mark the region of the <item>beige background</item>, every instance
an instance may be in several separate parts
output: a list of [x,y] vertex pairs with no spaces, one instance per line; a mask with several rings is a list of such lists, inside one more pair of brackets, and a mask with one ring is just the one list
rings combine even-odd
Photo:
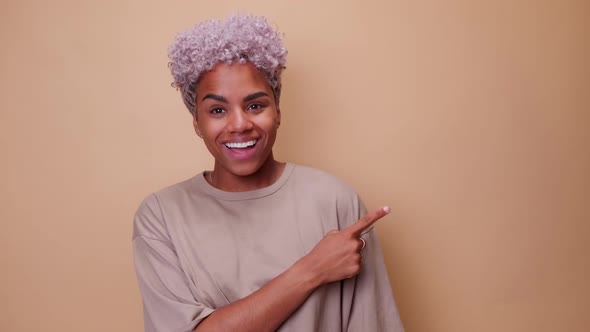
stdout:
[[131,220],[139,201],[149,193],[211,167],[212,160],[193,132],[190,118],[175,90],[171,88],[165,52],[175,33],[199,20],[241,10],[269,16],[283,32],[290,54],[284,79],[283,120],[276,149],[279,158],[328,170],[354,185],[371,208],[390,203],[394,212],[377,227],[406,331],[587,331],[590,325],[590,145],[590,5],[589,1],[385,1],[156,1],[2,0],[0,14],[0,150],[1,154],[0,191],[0,331],[141,331],[141,305],[131,259]]

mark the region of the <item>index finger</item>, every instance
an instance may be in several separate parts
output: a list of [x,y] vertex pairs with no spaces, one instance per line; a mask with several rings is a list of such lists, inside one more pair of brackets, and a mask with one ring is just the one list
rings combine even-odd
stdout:
[[390,207],[386,206],[382,208],[370,213],[368,213],[356,222],[350,226],[344,229],[343,232],[347,232],[351,234],[356,237],[360,236],[362,232],[371,226],[377,221],[386,215],[390,212]]

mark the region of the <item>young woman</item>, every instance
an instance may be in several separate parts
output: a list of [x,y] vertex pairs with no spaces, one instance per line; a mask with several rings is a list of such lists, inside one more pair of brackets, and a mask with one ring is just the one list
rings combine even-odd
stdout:
[[281,90],[281,72],[285,68],[286,56],[279,33],[270,27],[263,17],[234,16],[221,21],[206,21],[179,35],[169,52],[174,83],[192,115],[195,130],[215,159],[214,168],[150,195],[142,203],[135,216],[133,242],[136,269],[143,300],[146,331],[364,331],[403,331],[377,241],[371,225],[390,211],[387,207],[365,215],[365,210],[357,194],[350,187],[334,177],[321,171],[275,160],[272,150],[281,120],[279,101]]

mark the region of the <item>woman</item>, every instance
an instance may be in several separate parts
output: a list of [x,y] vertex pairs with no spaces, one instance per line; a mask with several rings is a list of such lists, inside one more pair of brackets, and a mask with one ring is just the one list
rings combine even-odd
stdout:
[[213,171],[201,173],[192,178],[159,191],[147,197],[140,206],[135,217],[133,242],[136,269],[143,299],[145,331],[402,331],[380,250],[371,225],[390,211],[387,207],[366,215],[358,196],[350,187],[324,172],[275,160],[272,151],[281,118],[279,103],[282,71],[285,67],[286,53],[279,34],[262,17],[234,16],[222,21],[204,22],[179,35],[170,49],[170,68],[185,103],[192,115],[195,130],[215,159]]

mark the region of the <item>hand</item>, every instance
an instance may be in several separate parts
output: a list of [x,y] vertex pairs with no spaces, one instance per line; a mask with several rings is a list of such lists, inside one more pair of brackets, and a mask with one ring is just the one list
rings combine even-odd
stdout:
[[334,230],[330,231],[312,250],[309,254],[304,257],[298,262],[302,265],[304,270],[311,274],[311,278],[316,281],[319,285],[352,277],[358,274],[361,270],[361,257],[360,251],[364,243],[360,239],[361,234],[370,227],[377,221],[390,212],[389,207],[385,207],[367,214],[350,226],[340,231]]

